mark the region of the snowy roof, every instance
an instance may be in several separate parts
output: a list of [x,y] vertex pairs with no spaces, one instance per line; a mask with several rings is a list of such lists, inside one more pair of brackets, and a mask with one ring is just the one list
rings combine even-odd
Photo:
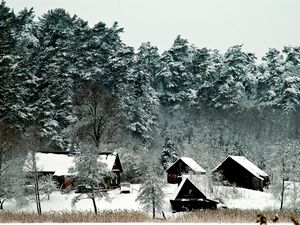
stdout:
[[193,185],[204,195],[199,189],[189,178],[185,177],[184,177],[180,183],[180,184],[176,190],[175,191],[171,198],[173,200],[175,200],[177,198],[180,191],[185,183],[185,182],[190,181],[192,185]]
[[207,172],[196,162],[191,158],[189,157],[181,157],[180,159],[193,170],[196,172],[205,173]]
[[[54,172],[54,175],[58,176],[67,175],[72,175],[69,173],[69,169],[73,167],[74,163],[75,155],[59,154],[51,153],[47,153],[37,152],[36,155],[36,162],[38,170],[38,171],[43,172]],[[97,159],[107,165],[107,170],[112,171],[113,167],[116,157],[117,153],[101,155]]]
[[[256,177],[260,179],[262,179],[262,177],[268,177],[269,175],[263,171],[247,159],[246,157],[242,156],[228,156],[225,161],[229,158],[233,159],[233,160],[239,164]],[[217,169],[222,163],[220,165],[216,167],[213,171]]]
[[109,171],[113,171],[113,167],[116,159],[117,153],[113,153],[109,154],[101,155],[98,157],[98,160],[106,164],[107,166],[107,168]]
[[42,153],[38,152],[37,154],[36,152],[36,166],[37,164],[38,171],[49,172],[54,172],[54,175],[60,176],[63,175],[70,175],[69,171],[69,167],[70,168],[74,166],[74,157],[68,155],[49,153]]
[[173,194],[171,198],[173,200],[175,200],[179,193],[182,188],[182,187],[188,178],[184,177],[180,183],[178,187]]

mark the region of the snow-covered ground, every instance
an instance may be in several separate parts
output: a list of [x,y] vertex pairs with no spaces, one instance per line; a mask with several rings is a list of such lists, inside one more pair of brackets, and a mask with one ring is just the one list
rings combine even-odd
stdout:
[[[81,200],[72,208],[72,200],[77,194],[73,191],[69,193],[61,193],[60,191],[56,191],[50,195],[50,200],[47,199],[47,197],[43,197],[41,202],[42,212],[63,211],[93,211],[93,205],[91,199],[85,199]],[[120,190],[116,189],[109,191],[109,198],[105,199],[105,198],[97,200],[97,206],[99,210],[142,210],[141,206],[135,201],[140,185],[136,184],[131,184],[131,194],[120,194]],[[14,201],[10,201],[4,206],[6,210],[17,211],[24,211],[28,212],[32,211],[36,211],[36,206],[34,202],[30,202],[29,205],[23,206],[18,206]]]
[[214,187],[214,196],[218,199],[222,201],[228,208],[249,209],[258,209],[263,210],[263,209],[267,210],[267,209],[271,210],[275,209],[279,210],[280,204],[279,200],[274,197],[268,190],[263,191],[265,192],[251,190],[243,188],[229,187],[220,186],[218,187]]
[[[214,197],[222,201],[228,208],[251,209],[279,209],[279,201],[274,198],[272,194],[265,192],[255,191],[241,188],[225,187],[214,187],[214,193],[208,197]],[[97,205],[100,211],[103,210],[130,210],[141,211],[142,207],[139,203],[135,201],[137,197],[140,184],[131,184],[131,193],[127,194],[121,194],[119,189],[116,189],[109,191],[109,199],[101,199],[97,201]],[[80,201],[72,208],[72,200],[77,194],[73,193],[75,191],[65,194],[58,191],[53,193],[52,193],[49,200],[44,196],[41,203],[43,212],[62,211],[93,211],[92,201],[89,199],[84,199]],[[25,206],[19,206],[13,201],[9,201],[4,206],[5,210],[17,211],[36,212],[36,207],[34,201]],[[169,201],[173,196],[178,186],[177,184],[168,184],[165,189],[166,198],[165,199],[165,203],[163,207],[164,212],[171,214],[172,212],[171,206]]]

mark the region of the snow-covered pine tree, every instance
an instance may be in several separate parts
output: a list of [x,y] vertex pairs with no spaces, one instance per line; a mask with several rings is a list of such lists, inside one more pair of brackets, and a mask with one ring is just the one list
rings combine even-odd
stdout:
[[0,119],[4,119],[9,120],[11,115],[11,109],[13,106],[14,98],[15,98],[14,94],[11,90],[14,84],[13,69],[14,71],[15,58],[14,53],[16,41],[14,37],[13,38],[13,33],[15,25],[15,15],[11,9],[7,7],[5,1],[2,0],[0,4],[0,78],[1,82],[0,89]]
[[36,36],[36,26],[34,20],[34,13],[33,8],[29,10],[25,8],[25,9],[19,12],[16,17],[16,26],[14,30],[14,36],[16,40],[16,50],[15,48],[16,61],[14,71],[14,87],[11,89],[15,96],[11,110],[14,115],[10,117],[15,119],[13,125],[23,130],[34,121],[34,109],[32,105],[38,97],[37,88],[38,86],[37,69],[39,58],[39,54],[40,48],[39,41]]
[[151,46],[150,43],[143,43],[140,47],[138,52],[136,55],[136,60],[131,72],[130,77],[130,83],[126,84],[126,93],[122,97],[123,108],[126,114],[129,124],[128,126],[133,136],[137,138],[145,144],[149,145],[152,140],[153,132],[157,131],[157,117],[159,105],[159,100],[156,92],[152,86],[153,84],[154,77],[157,72],[159,68],[159,55],[156,48]]
[[213,78],[209,76],[209,73],[208,73],[210,65],[210,52],[207,48],[203,48],[201,49],[193,47],[191,51],[191,65],[189,69],[192,75],[192,79],[193,79],[191,83],[189,101],[193,104],[195,101],[197,91],[202,84],[203,84],[204,80],[213,80]]
[[100,83],[109,90],[111,84],[110,81],[114,77],[111,77],[111,73],[112,65],[110,60],[115,57],[118,57],[117,52],[124,47],[119,36],[123,29],[118,27],[118,23],[116,21],[111,27],[107,27],[103,22],[99,22],[91,29],[90,34],[90,39],[83,43],[86,48],[86,57],[83,58],[83,61],[87,62],[86,67],[90,72],[90,79],[94,80]]
[[281,109],[282,109],[286,112],[296,112],[300,109],[299,104],[300,106],[300,47],[284,47],[283,53],[285,53],[285,59],[284,72],[282,76],[282,82],[280,87],[278,91],[278,96],[276,100],[276,106]]
[[160,166],[153,162],[149,162],[149,166],[145,175],[143,183],[142,183],[136,200],[140,202],[144,207],[144,210],[148,212],[152,212],[152,217],[155,218],[156,214],[156,212],[161,210],[163,206],[164,202],[164,199],[165,195],[163,189],[165,185],[164,181],[162,177],[163,171],[159,168],[162,168]]
[[294,65],[288,62],[285,67],[285,72],[284,72],[281,85],[278,89],[277,93],[278,93],[275,104],[274,108],[276,108],[285,114],[286,118],[286,123],[290,132],[291,137],[298,138],[300,134],[300,126],[299,128],[300,120],[299,114],[300,110],[300,65]]
[[157,87],[159,87],[160,96],[161,104],[167,106],[175,106],[182,103],[186,103],[193,80],[189,69],[191,65],[190,48],[187,40],[177,36],[172,46],[168,51],[164,52],[161,59],[162,63],[162,67],[160,73],[156,76],[157,82]]
[[103,80],[103,86],[108,90],[114,95],[119,97],[121,100],[123,95],[127,92],[127,85],[129,82],[131,72],[133,64],[134,64],[134,49],[131,47],[125,46],[121,46],[109,59],[106,69],[106,75],[104,79]]
[[216,79],[220,76],[222,65],[222,55],[216,50],[209,50],[204,48],[202,49],[195,49],[193,53],[192,63],[192,70],[193,76],[195,80],[193,83],[194,84],[189,100],[191,105],[195,105],[199,107],[203,104],[206,106],[211,106],[211,97],[214,93],[214,83]]
[[105,182],[104,179],[108,172],[106,169],[107,165],[102,162],[98,160],[99,153],[99,149],[92,145],[84,143],[81,143],[79,147],[80,154],[76,155],[75,160],[74,167],[70,169],[70,173],[74,174],[76,177],[79,185],[84,185],[85,187],[90,189],[90,192],[83,194],[84,193],[77,195],[72,201],[73,206],[82,199],[87,198],[91,199],[92,201],[95,214],[99,213],[98,212],[97,205],[97,199],[107,196],[107,192],[104,190],[105,186]]
[[295,112],[299,111],[300,107],[300,65],[295,66],[291,65],[286,70],[286,71],[283,75],[283,80],[281,85],[279,89],[278,90],[278,95],[276,99],[276,106],[281,109],[282,109],[286,112]]
[[41,128],[42,136],[50,140],[50,147],[57,149],[62,149],[66,146],[63,146],[64,141],[60,131],[76,119],[72,115],[73,76],[76,64],[74,57],[74,45],[76,24],[79,19],[80,23],[82,21],[75,16],[71,17],[65,10],[61,9],[50,10],[50,11],[42,16],[38,22],[38,27],[37,36],[39,40],[41,50],[39,56],[37,73],[38,81],[38,86],[37,91],[39,94],[33,105],[35,117],[35,121]]
[[164,143],[161,155],[161,163],[164,169],[166,169],[179,158],[179,152],[177,148],[176,148],[174,143],[173,143],[171,138],[167,137],[165,139],[165,143]]
[[285,62],[288,63],[289,63],[295,66],[300,64],[300,47],[297,47],[285,46],[283,50],[283,53],[287,54],[286,55]]
[[255,102],[253,100],[254,96],[254,89],[256,81],[255,75],[256,67],[254,63],[256,58],[253,53],[248,53],[242,52],[242,45],[236,45],[228,49],[224,56],[224,62],[222,70],[221,75],[214,83],[214,93],[211,99],[211,105],[215,108],[223,109],[238,108],[242,109],[245,108],[251,108]]
[[268,51],[262,59],[263,61],[259,68],[258,78],[257,85],[257,101],[259,106],[266,107],[272,107],[276,104],[276,100],[279,94],[278,92],[282,83],[283,76],[284,70],[284,58],[282,54],[276,49],[268,49]]

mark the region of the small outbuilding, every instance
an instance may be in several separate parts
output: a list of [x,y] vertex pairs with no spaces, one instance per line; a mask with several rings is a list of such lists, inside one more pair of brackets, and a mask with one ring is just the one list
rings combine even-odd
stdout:
[[217,207],[218,202],[216,201],[211,200],[206,197],[192,181],[187,178],[184,178],[181,182],[174,194],[173,198],[170,201],[173,211],[179,212],[182,211],[190,211],[200,209],[216,209]]
[[263,188],[268,186],[270,182],[269,175],[252,163],[246,157],[242,156],[228,156],[225,160],[212,171],[214,181],[220,180],[224,184],[236,185],[237,187],[241,187],[249,189],[258,190],[263,191]]
[[197,174],[201,175],[202,174],[206,174],[206,171],[196,162],[191,158],[189,157],[181,157],[176,161],[166,170],[167,174],[167,179],[168,183],[180,183],[182,179],[182,175],[193,174]]

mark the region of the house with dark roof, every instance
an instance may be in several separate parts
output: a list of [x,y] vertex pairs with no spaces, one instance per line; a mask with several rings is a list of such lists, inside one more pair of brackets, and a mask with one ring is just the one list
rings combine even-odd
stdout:
[[252,163],[246,157],[242,156],[229,156],[212,171],[214,181],[220,180],[224,184],[235,185],[238,187],[242,187],[244,188],[263,191],[263,188],[269,185],[270,181],[269,175]]
[[205,194],[199,190],[199,188],[189,179],[185,177],[181,182],[170,201],[173,211],[179,212],[180,211],[188,211],[200,209],[216,209],[217,207],[218,202],[207,198]]
[[182,175],[192,174],[196,174],[200,175],[202,174],[206,174],[206,171],[196,162],[191,158],[189,157],[181,157],[176,161],[166,170],[167,174],[167,179],[168,183],[180,183],[182,179]]

